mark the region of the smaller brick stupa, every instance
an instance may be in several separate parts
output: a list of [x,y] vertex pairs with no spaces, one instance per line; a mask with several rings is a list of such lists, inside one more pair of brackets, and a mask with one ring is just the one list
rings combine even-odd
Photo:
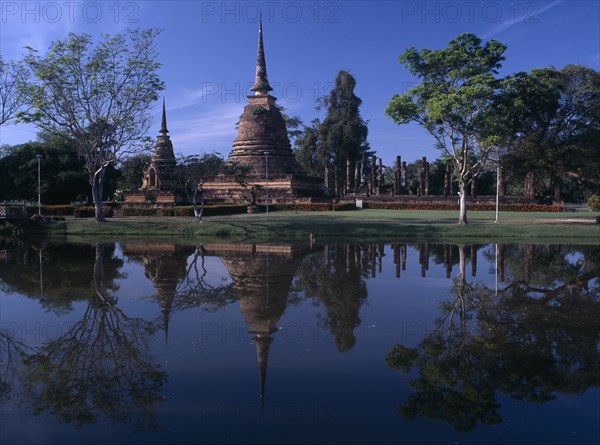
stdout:
[[135,191],[130,191],[125,194],[125,204],[138,205],[142,203],[148,203],[148,197],[153,196],[157,204],[165,206],[182,203],[185,200],[183,194],[173,192],[176,188],[176,183],[174,175],[174,170],[176,163],[172,142],[168,134],[165,103],[164,97],[163,100],[161,126],[156,141],[153,155],[151,161],[144,167],[141,187]]
[[248,199],[251,186],[258,186],[265,197],[267,188],[270,201],[280,202],[285,201],[310,201],[314,198],[324,198],[324,184],[321,178],[308,177],[294,156],[288,136],[285,121],[276,102],[276,98],[269,93],[273,90],[268,80],[263,42],[262,17],[259,26],[258,46],[255,81],[251,90],[255,94],[248,97],[248,102],[240,119],[238,133],[228,158],[229,162],[248,167],[249,173],[247,177],[248,187],[242,187],[230,178],[221,178],[204,185],[207,199],[238,202]]

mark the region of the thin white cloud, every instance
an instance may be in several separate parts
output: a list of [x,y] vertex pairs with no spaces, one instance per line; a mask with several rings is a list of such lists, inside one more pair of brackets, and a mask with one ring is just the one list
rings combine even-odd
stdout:
[[[508,29],[522,22],[523,21],[513,18],[501,23],[482,36],[483,39],[487,39]],[[537,11],[536,10],[535,15],[530,18],[536,18],[543,13],[548,10],[563,2],[565,0],[556,0]]]
[[225,155],[229,153],[236,135],[235,125],[244,108],[239,104],[233,103],[231,104],[221,104],[183,118],[169,119],[169,131],[176,152],[182,152],[188,154],[209,151],[217,151]]

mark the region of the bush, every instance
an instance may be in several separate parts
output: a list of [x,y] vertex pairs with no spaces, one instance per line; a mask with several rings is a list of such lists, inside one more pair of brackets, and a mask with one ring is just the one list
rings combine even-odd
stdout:
[[[242,214],[247,213],[247,205],[205,205],[203,216],[231,215],[232,214]],[[193,210],[190,206],[191,214],[193,217]]]
[[[280,211],[329,211],[332,209],[332,205],[329,203],[278,203],[274,204],[269,204],[269,210]],[[260,206],[262,211],[266,206]]]
[[338,204],[333,204],[333,206],[332,210],[335,211],[347,211],[356,210],[356,204],[354,203],[340,203]]
[[[76,207],[72,215],[76,218],[84,218],[95,217],[95,207],[81,206],[83,207]],[[113,216],[114,212],[112,208],[102,206],[104,217],[109,218]]]
[[148,207],[122,207],[121,210],[121,216],[153,216],[157,214],[157,209],[152,208]]
[[72,205],[56,205],[52,206],[43,206],[43,214],[50,216],[69,216],[73,215],[76,207]]
[[[376,209],[401,210],[459,210],[459,204],[443,203],[405,202],[381,202],[373,201],[373,202],[363,202],[363,208]],[[523,204],[522,204],[500,204],[499,211],[526,212],[563,212],[564,209],[562,205]],[[489,203],[487,204],[467,204],[467,211],[495,211],[495,204]]]
[[591,211],[599,211],[600,213],[600,195],[593,195],[588,198],[587,203]]
[[[247,213],[247,205],[205,205],[203,213],[203,216],[211,216],[226,215]],[[179,206],[181,207],[167,208],[160,209],[160,215],[163,216],[190,217],[195,217],[194,213],[193,206]]]

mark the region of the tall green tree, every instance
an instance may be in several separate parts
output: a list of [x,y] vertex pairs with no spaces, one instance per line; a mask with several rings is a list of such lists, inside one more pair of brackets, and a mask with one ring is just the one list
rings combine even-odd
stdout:
[[294,153],[296,158],[299,163],[309,176],[318,177],[323,177],[325,168],[319,153],[319,137],[317,128],[320,123],[318,119],[314,119],[310,127],[305,127],[301,134],[295,141]]
[[47,54],[41,55],[31,47],[24,61],[30,80],[23,90],[31,110],[20,113],[20,121],[32,122],[45,131],[74,141],[78,154],[84,159],[94,202],[97,221],[103,221],[102,202],[104,179],[107,168],[123,155],[140,150],[143,137],[148,130],[151,122],[148,112],[151,103],[158,98],[157,93],[164,89],[164,83],[160,80],[157,72],[160,66],[153,44],[160,31],[155,29],[128,30],[125,34],[105,35],[96,44],[88,34],[71,34],[64,40],[52,43]]
[[515,179],[524,180],[526,175],[534,172],[538,189],[547,194],[553,193],[555,188],[567,186],[573,181],[578,187],[594,192],[600,191],[600,104],[600,72],[584,66],[568,65],[560,70],[553,68],[534,69],[529,72],[519,72],[503,80],[503,92],[498,101],[499,118],[504,119],[511,131],[508,143],[512,149],[502,160]]
[[326,170],[325,177],[329,184],[329,175],[333,180],[333,193],[338,197],[346,181],[346,165],[348,160],[352,165],[359,160],[370,149],[367,141],[368,129],[367,124],[360,115],[359,108],[363,101],[354,94],[356,81],[350,73],[342,70],[337,74],[334,86],[328,95],[322,98],[322,105],[326,112],[325,118],[316,128],[318,134],[317,155]]
[[418,123],[434,137],[436,145],[453,164],[453,173],[458,184],[460,203],[459,224],[467,224],[466,188],[471,181],[480,174],[489,158],[502,140],[502,129],[495,123],[494,102],[500,82],[494,77],[501,65],[506,46],[493,39],[483,44],[476,35],[465,33],[450,41],[447,48],[438,50],[408,48],[398,59],[422,82],[401,95],[394,95],[386,107],[385,114],[398,124]]
[[37,160],[36,155],[41,155],[41,181],[42,203],[47,204],[67,204],[81,196],[88,197],[89,193],[89,187],[83,161],[78,155],[72,142],[49,134],[40,134],[37,141],[29,142],[12,147],[8,155],[0,158],[0,200],[37,200]]

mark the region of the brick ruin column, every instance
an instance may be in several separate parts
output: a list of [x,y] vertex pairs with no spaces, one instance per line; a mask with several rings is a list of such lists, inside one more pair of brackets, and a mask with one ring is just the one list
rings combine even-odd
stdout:
[[424,160],[421,164],[417,172],[418,180],[419,180],[419,184],[417,188],[417,196],[423,196],[425,193],[425,186],[424,182],[425,174],[425,163],[428,161]]
[[535,197],[534,182],[534,173],[533,171],[529,171],[526,177],[525,182],[523,195],[526,197],[534,199],[533,198]]
[[397,156],[396,159],[394,170],[394,176],[395,194],[399,195],[403,194],[401,183],[401,156]]
[[445,166],[444,187],[444,197],[448,197],[451,193],[451,166],[450,162],[446,162]]
[[425,186],[424,193],[425,196],[429,196],[429,169],[430,165],[428,161],[427,163],[425,156],[423,159],[425,160],[424,165],[424,174],[425,178],[424,185]]
[[382,194],[384,181],[383,180],[383,169],[382,160],[380,157],[378,160],[378,169],[377,176],[378,174],[377,185],[378,186],[377,191],[378,195]]
[[401,168],[401,177],[400,179],[402,194],[408,194],[407,173],[406,161],[402,161]]
[[363,154],[363,158],[362,156],[360,171],[361,175],[361,181],[360,179],[361,186],[366,184],[367,169],[366,168],[366,155]]
[[370,179],[371,186],[370,186],[372,195],[373,194],[375,194],[377,190],[377,186],[376,182],[377,178],[376,168],[377,170],[376,160],[376,156],[372,156],[371,162],[371,166]]

